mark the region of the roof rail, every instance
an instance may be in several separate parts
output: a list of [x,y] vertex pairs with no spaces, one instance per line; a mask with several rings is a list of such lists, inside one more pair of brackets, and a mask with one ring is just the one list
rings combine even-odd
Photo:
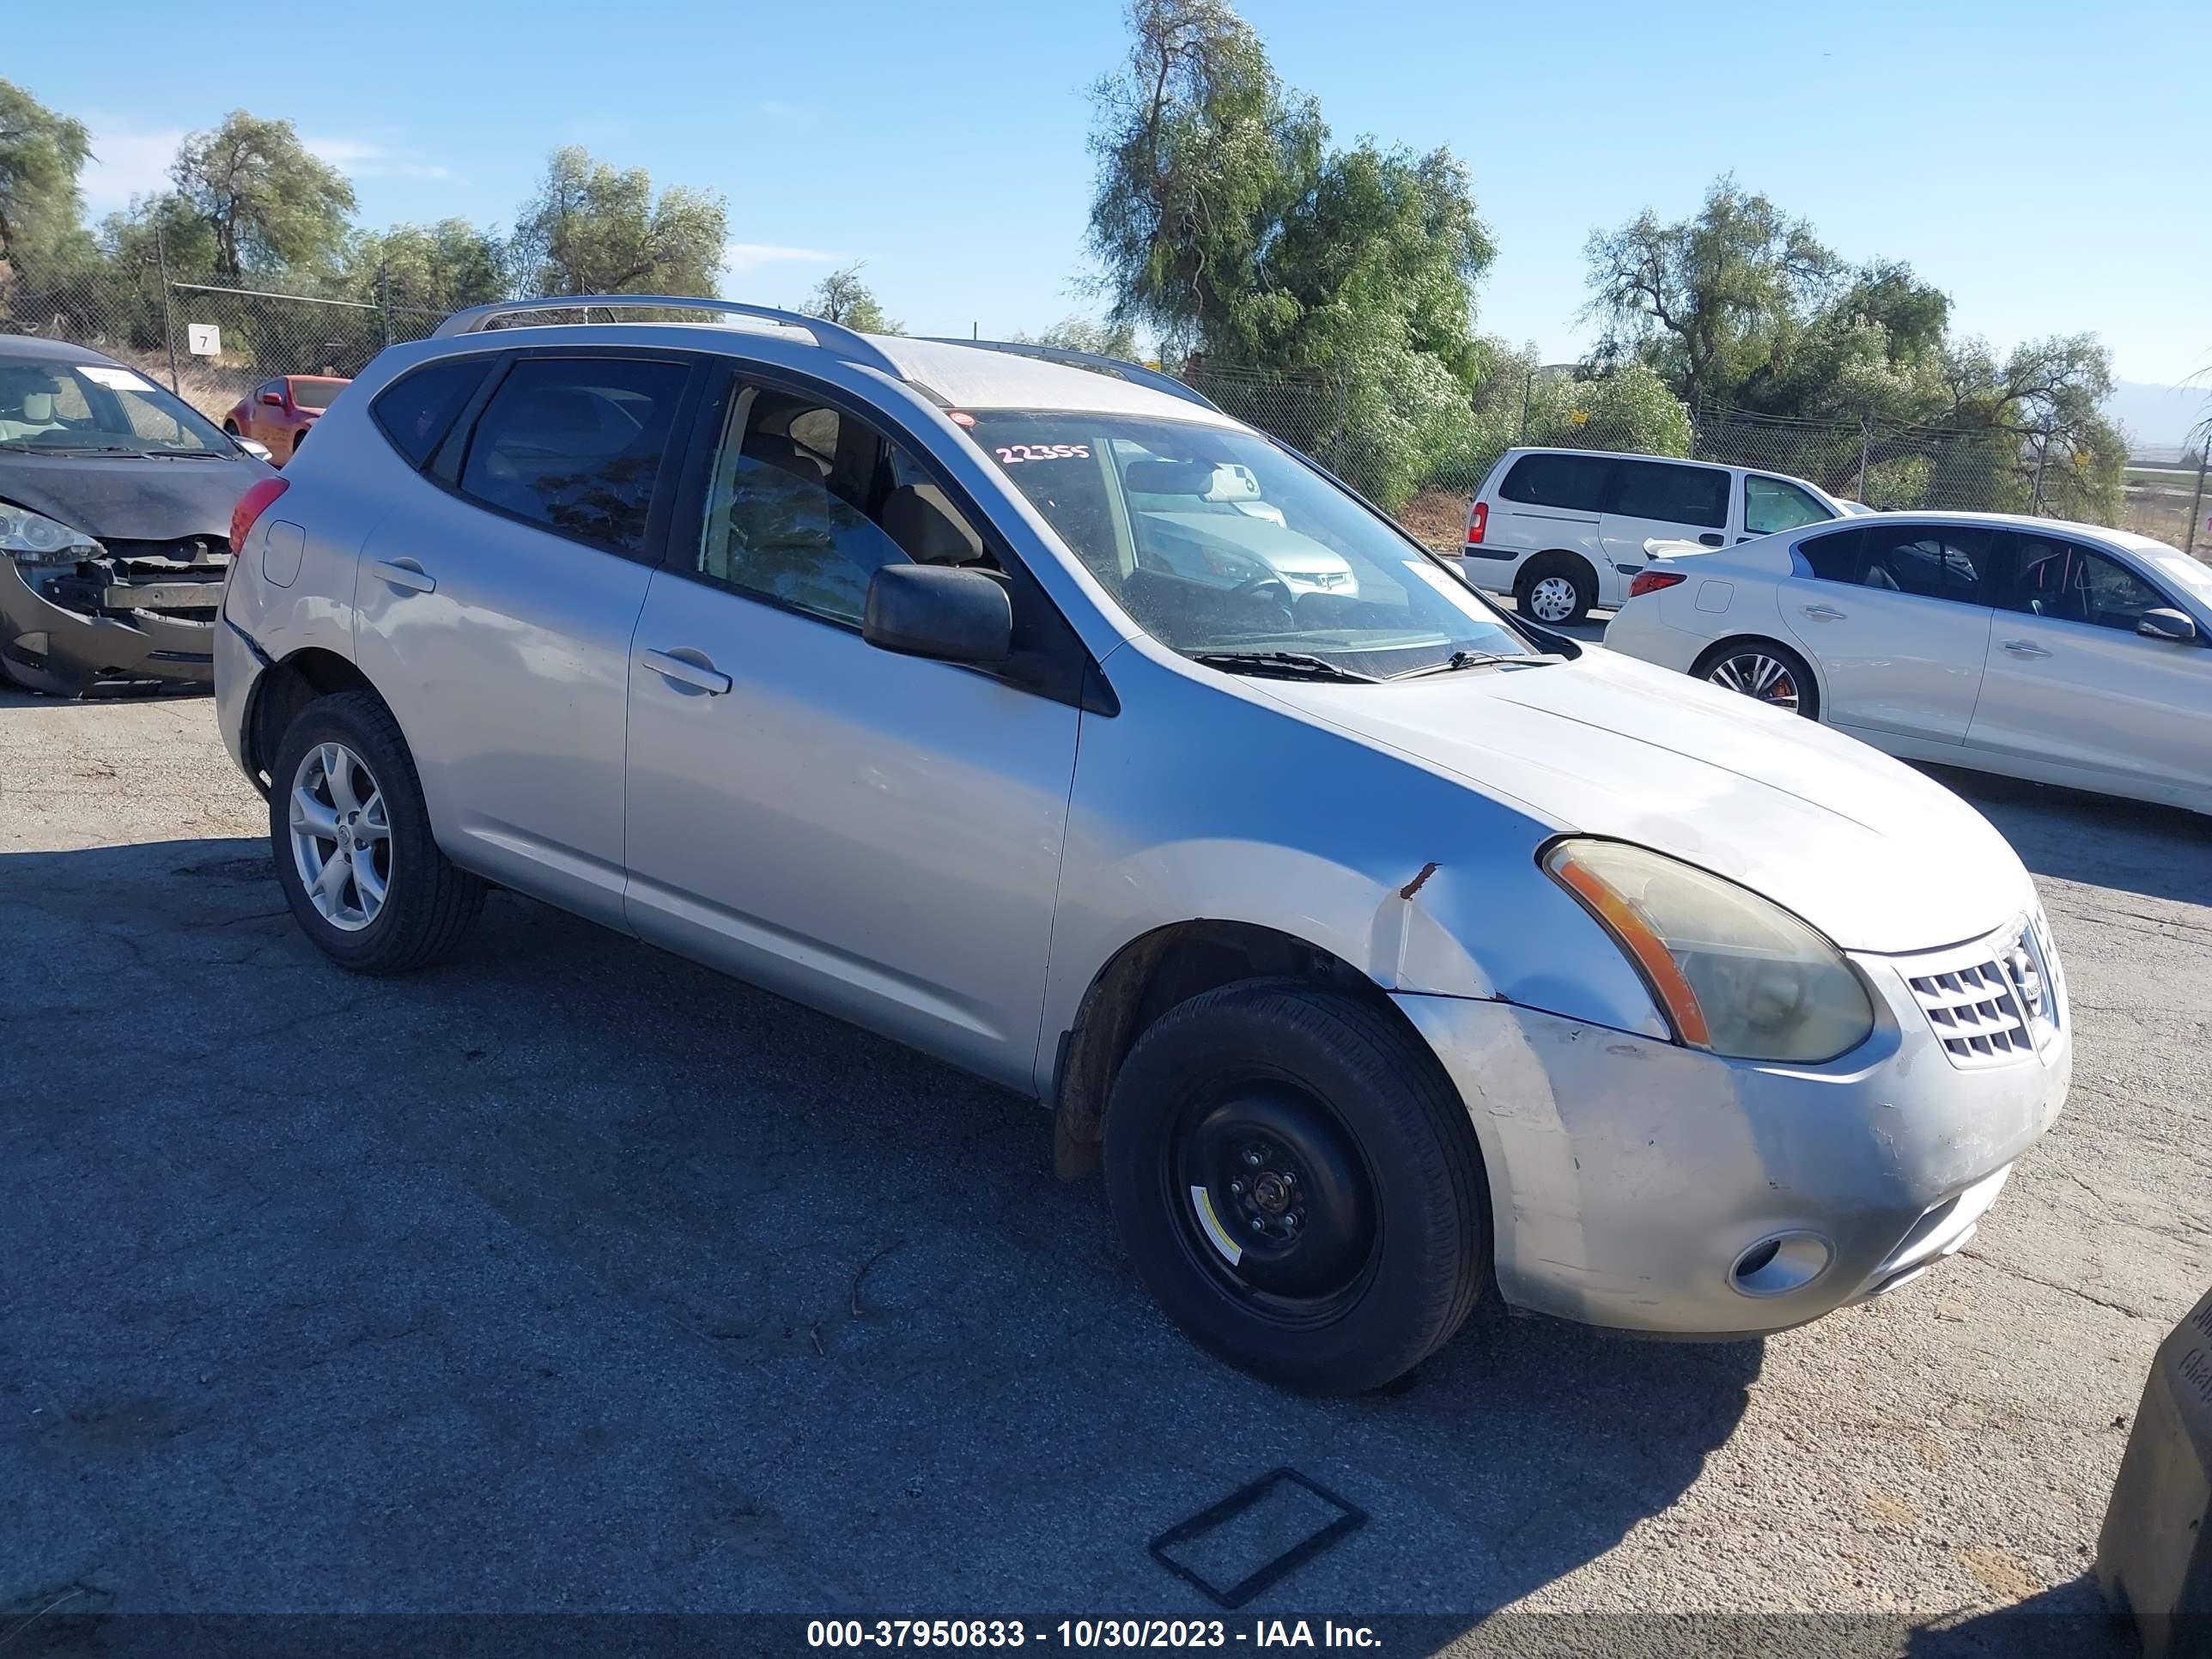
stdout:
[[1164,373],[1133,362],[1073,349],[1019,342],[987,341],[937,336],[932,342],[1002,352],[1088,370],[1144,386],[1219,413],[1218,406],[1188,385]]
[[511,315],[544,311],[641,308],[693,310],[757,319],[808,333],[818,345],[854,362],[903,380],[905,372],[883,349],[860,332],[825,319],[779,308],[704,296],[615,294],[554,296],[485,304],[456,312],[439,324],[429,337],[444,338],[484,331],[494,320]]

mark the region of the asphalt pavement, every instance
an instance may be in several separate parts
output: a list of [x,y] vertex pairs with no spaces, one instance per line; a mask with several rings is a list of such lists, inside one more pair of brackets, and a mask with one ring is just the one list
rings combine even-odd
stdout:
[[1486,1310],[1401,1391],[1344,1403],[1290,1399],[1206,1360],[1170,1329],[1130,1276],[1097,1181],[1058,1182],[1042,1109],[849,1027],[504,893],[458,960],[414,978],[368,982],[331,968],[291,923],[271,878],[263,805],[223,757],[204,699],[71,705],[0,693],[0,1645],[48,1611],[661,1611],[1218,1613],[1146,1553],[1153,1535],[1267,1471],[1288,1465],[1368,1513],[1367,1524],[1255,1601],[1249,1613],[1433,1612],[1455,1633],[1480,1614],[1809,1614],[1917,1626],[1994,1654],[2094,1613],[2090,1552],[2152,1350],[2212,1279],[2211,1061],[2212,843],[2194,817],[1945,774],[2008,835],[2038,878],[2070,977],[2077,1026],[2074,1096],[1966,1253],[1902,1293],[1765,1342],[1713,1346],[1640,1344]]

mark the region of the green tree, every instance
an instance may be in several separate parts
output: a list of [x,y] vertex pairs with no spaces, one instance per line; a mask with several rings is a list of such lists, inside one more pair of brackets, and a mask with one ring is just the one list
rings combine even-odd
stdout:
[[82,123],[48,109],[13,82],[0,79],[0,265],[15,265],[27,254],[46,250],[77,231],[82,204],[76,179],[91,155],[88,133]]
[[1600,364],[1642,362],[1685,401],[1727,398],[1758,372],[1785,359],[1814,315],[1834,293],[1843,266],[1803,222],[1784,214],[1764,194],[1747,194],[1726,176],[1714,182],[1698,214],[1669,225],[1648,210],[1616,232],[1593,234],[1585,246],[1593,295],[1587,312],[1605,328],[1595,356]]
[[1268,289],[1259,270],[1266,243],[1313,184],[1327,134],[1313,100],[1284,92],[1256,35],[1223,0],[1133,0],[1127,13],[1133,43],[1124,69],[1097,82],[1091,148],[1099,168],[1088,234],[1117,324],[1146,324],[1174,344],[1246,360],[1259,357],[1261,343],[1295,319],[1294,301]]
[[1099,166],[1089,236],[1116,327],[1147,325],[1193,374],[1227,370],[1246,378],[1220,392],[1264,424],[1273,424],[1388,505],[1397,506],[1471,441],[1470,402],[1483,356],[1474,337],[1472,288],[1494,255],[1462,166],[1443,149],[1421,156],[1365,142],[1334,150],[1315,100],[1282,88],[1255,33],[1221,0],[1133,0],[1128,15],[1133,40],[1127,64],[1097,83],[1092,148]]
[[866,333],[893,335],[902,332],[900,325],[888,316],[870,289],[859,279],[860,264],[856,263],[833,271],[821,280],[799,307],[803,313]]
[[448,313],[507,297],[508,263],[497,236],[457,217],[430,226],[401,224],[382,232],[360,233],[350,241],[345,258],[346,285],[352,297],[375,302],[380,296],[392,306]]
[[210,228],[215,248],[213,275],[221,283],[238,284],[247,273],[332,267],[342,252],[356,198],[343,174],[307,151],[289,121],[258,118],[242,110],[231,112],[214,131],[187,136],[170,171],[178,195]]
[[617,170],[575,145],[553,151],[538,192],[521,211],[509,246],[511,266],[519,289],[526,295],[657,292],[690,295],[714,295],[726,240],[727,206],[720,194],[674,185],[656,193],[645,169]]
[[1139,349],[1134,325],[1127,322],[1100,321],[1073,313],[1053,325],[1035,333],[1018,332],[1011,337],[1014,343],[1055,347],[1133,362]]

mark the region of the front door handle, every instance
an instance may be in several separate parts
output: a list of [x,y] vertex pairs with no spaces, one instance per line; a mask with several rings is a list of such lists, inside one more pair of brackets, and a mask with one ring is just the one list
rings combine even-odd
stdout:
[[390,586],[407,591],[425,593],[435,592],[436,580],[428,574],[411,559],[379,562],[372,567],[372,574]]
[[2025,658],[2047,658],[2052,654],[2049,650],[2027,640],[2009,640],[2002,642],[2003,648],[2014,655]]
[[1820,620],[1838,620],[1845,618],[1846,613],[1840,610],[1824,604],[1803,607],[1802,614],[1810,618]]
[[729,692],[733,683],[729,676],[705,665],[688,659],[681,655],[649,649],[641,655],[642,665],[666,678],[716,696]]

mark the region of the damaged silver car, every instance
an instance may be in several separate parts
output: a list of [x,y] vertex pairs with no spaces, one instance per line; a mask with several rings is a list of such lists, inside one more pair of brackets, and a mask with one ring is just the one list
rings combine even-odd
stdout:
[[229,525],[241,495],[275,471],[246,445],[219,430],[174,396],[125,364],[87,349],[36,337],[0,336],[0,681],[61,696],[206,686],[213,679],[212,631],[231,556]]

